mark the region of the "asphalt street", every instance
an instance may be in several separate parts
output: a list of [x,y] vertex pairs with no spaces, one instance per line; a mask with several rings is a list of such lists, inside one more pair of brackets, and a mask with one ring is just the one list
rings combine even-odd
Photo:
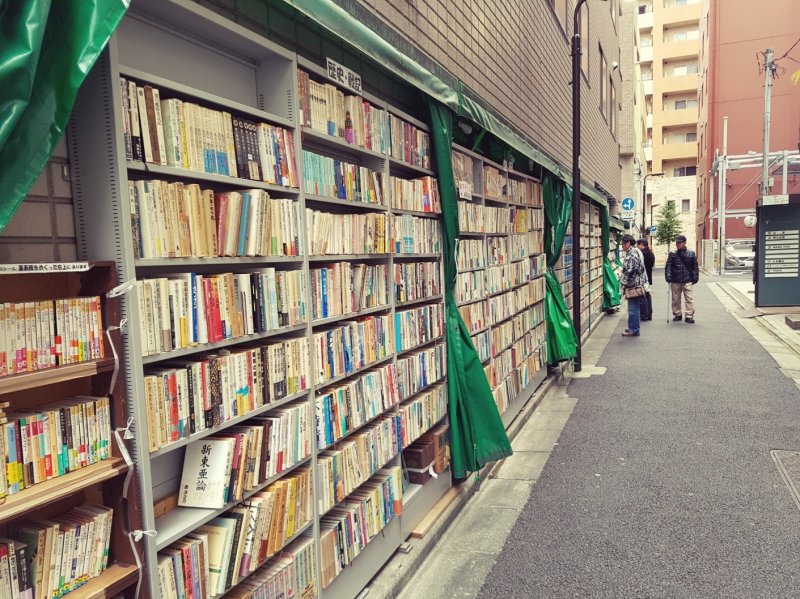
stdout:
[[[800,512],[771,458],[770,449],[800,450],[800,392],[791,379],[784,377],[771,355],[729,314],[710,290],[706,278],[696,288],[696,324],[666,322],[666,285],[660,280],[654,292],[655,321],[643,323],[641,338],[621,338],[627,322],[624,310],[617,316],[617,328],[597,363],[606,373],[572,381],[566,391],[577,402],[499,553],[477,596],[486,599],[527,597],[656,598],[787,598],[800,596]],[[423,592],[412,585],[411,596]]]

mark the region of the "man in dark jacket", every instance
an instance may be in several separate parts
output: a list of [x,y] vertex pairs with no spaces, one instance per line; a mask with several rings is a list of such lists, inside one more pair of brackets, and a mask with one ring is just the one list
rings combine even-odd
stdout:
[[694,323],[693,286],[699,281],[699,271],[695,252],[686,249],[686,238],[683,234],[676,237],[676,251],[671,251],[666,262],[665,275],[666,281],[671,285],[673,321],[678,321],[682,320],[681,303],[681,293],[684,297],[686,323]]
[[[647,239],[638,239],[637,246],[642,253],[649,286],[652,286],[653,282],[652,273],[655,262],[655,255],[649,247]],[[651,295],[649,289],[642,298],[641,313],[641,321],[651,321],[653,312]]]

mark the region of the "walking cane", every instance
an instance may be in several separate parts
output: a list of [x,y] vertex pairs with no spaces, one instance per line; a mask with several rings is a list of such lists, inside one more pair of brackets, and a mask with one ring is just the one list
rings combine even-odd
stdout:
[[666,318],[668,325],[671,321],[670,317],[671,313],[671,290],[669,282],[667,285],[667,297],[666,306],[667,314]]

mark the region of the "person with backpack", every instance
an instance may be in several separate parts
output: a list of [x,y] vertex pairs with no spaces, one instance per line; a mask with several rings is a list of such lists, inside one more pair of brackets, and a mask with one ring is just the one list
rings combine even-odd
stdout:
[[621,335],[625,337],[634,337],[640,335],[641,298],[644,297],[647,280],[643,256],[641,252],[636,246],[636,239],[631,235],[627,234],[622,237],[623,265],[620,281],[624,296],[628,301],[628,327]]
[[[681,321],[685,313],[685,323],[693,324],[695,311],[693,301],[693,287],[699,281],[699,269],[695,252],[686,248],[686,237],[679,234],[676,238],[676,250],[670,253],[666,262],[665,275],[666,281],[670,284],[672,303],[673,321]],[[681,307],[681,295],[683,295],[684,307],[683,314]]]

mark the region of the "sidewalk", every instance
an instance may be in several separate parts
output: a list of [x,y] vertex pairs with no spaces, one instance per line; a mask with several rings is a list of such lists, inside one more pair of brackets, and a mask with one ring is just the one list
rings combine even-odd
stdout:
[[735,316],[742,308],[714,278],[705,277],[696,290],[696,325],[666,322],[666,284],[658,281],[654,293],[654,321],[644,324],[641,338],[621,338],[626,312],[605,319],[586,346],[583,377],[555,386],[514,441],[515,455],[505,460],[469,502],[400,595],[404,599],[443,597],[517,598],[600,597],[797,597],[800,580],[800,554],[797,550],[800,513],[770,450],[800,450],[800,392],[792,375],[800,375],[800,358],[755,319]]

